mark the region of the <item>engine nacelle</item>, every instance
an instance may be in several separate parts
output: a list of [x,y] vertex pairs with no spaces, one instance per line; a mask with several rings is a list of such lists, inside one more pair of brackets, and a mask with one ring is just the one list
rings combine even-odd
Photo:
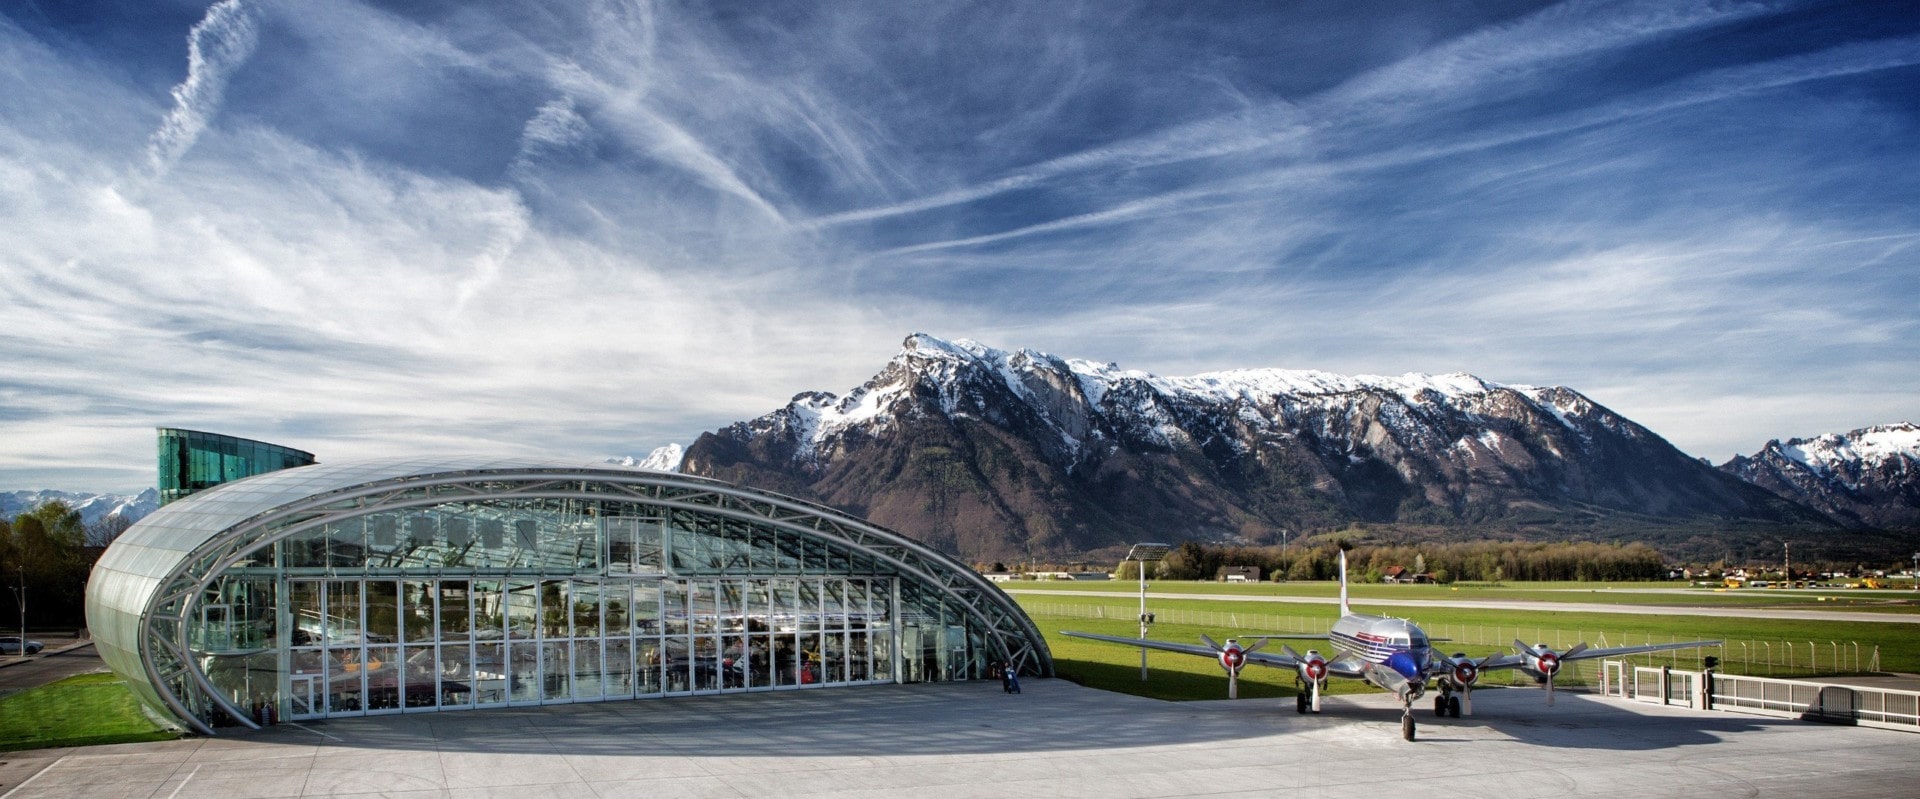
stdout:
[[1469,659],[1461,658],[1455,661],[1450,674],[1451,680],[1457,685],[1464,688],[1469,688],[1476,684],[1480,674],[1480,667]]
[[1219,652],[1218,659],[1223,668],[1230,672],[1238,672],[1245,664],[1246,654],[1236,641],[1229,639]]
[[1560,667],[1560,656],[1542,643],[1536,646],[1533,661],[1534,670],[1543,676],[1550,678],[1556,674]]
[[1300,659],[1300,669],[1303,677],[1309,681],[1317,683],[1325,678],[1328,670],[1326,661],[1322,655],[1315,650],[1309,650],[1304,657]]

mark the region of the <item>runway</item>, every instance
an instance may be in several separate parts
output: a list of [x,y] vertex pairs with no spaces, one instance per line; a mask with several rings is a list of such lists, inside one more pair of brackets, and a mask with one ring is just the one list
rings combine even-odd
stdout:
[[1756,796],[1883,797],[1910,794],[1915,734],[1639,704],[1565,692],[1551,709],[1537,689],[1485,689],[1474,695],[1474,717],[1440,720],[1421,710],[1417,742],[1401,740],[1397,702],[1385,694],[1331,697],[1321,715],[1297,715],[1288,700],[1173,703],[1097,691],[1060,680],[1034,679],[1021,695],[1005,695],[991,682],[868,687],[345,719],[214,738],[8,754],[0,771],[0,791],[7,799],[144,797],[250,799],[303,796],[472,797],[946,797],[1067,796],[1102,797],[1397,795],[1652,797]]
[[[1674,605],[1639,605],[1538,601],[1383,599],[1354,599],[1352,603],[1358,611],[1376,607],[1408,607],[1567,612],[1636,615],[1684,615],[1717,617],[1911,624],[1920,624],[1920,614]],[[1323,597],[1252,596],[1148,591],[1148,599],[1304,604],[1330,608],[1335,603]],[[1137,600],[1139,593],[1074,590],[1012,589],[1005,592],[1012,595],[1094,596],[1119,600]]]

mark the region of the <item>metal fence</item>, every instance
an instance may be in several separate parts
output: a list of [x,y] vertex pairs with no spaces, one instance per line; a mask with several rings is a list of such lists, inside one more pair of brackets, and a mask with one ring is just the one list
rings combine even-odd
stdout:
[[[1720,646],[1671,651],[1628,658],[1635,665],[1703,670],[1707,655],[1721,659],[1719,673],[1779,677],[1880,671],[1878,645],[1849,641],[1800,641],[1747,639],[1726,641]],[[1682,639],[1609,634],[1603,630],[1573,630],[1522,625],[1424,624],[1420,625],[1443,651],[1456,651],[1453,647],[1497,647],[1510,650],[1515,640],[1545,644],[1560,652],[1583,641],[1594,648],[1678,642]],[[1254,638],[1262,634],[1325,634],[1331,625],[1330,616],[1286,616],[1269,614],[1175,609],[1154,609],[1156,622],[1212,628]],[[1019,604],[1031,616],[1134,621],[1138,615],[1138,605],[1102,605],[1024,601]],[[1575,661],[1555,681],[1564,685],[1582,685],[1598,679],[1597,667],[1586,661]]]
[[1714,673],[1710,695],[1700,690],[1705,684],[1704,673],[1634,666],[1620,660],[1604,661],[1599,690],[1606,695],[1644,702],[1909,731],[1920,732],[1920,692],[1808,681]]

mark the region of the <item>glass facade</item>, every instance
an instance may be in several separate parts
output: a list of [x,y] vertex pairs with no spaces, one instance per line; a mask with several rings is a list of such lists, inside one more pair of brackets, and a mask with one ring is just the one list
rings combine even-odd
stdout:
[[[385,462],[378,467],[312,466],[244,480],[170,506],[138,524],[110,548],[89,587],[89,618],[105,635],[101,654],[143,697],[210,727],[272,708],[278,717],[297,719],[884,683],[979,679],[993,663],[1017,663],[1027,673],[1048,674],[1052,665],[1037,631],[1004,594],[960,564],[890,532],[817,506],[683,475],[597,469],[473,468]],[[171,548],[173,564],[160,569],[147,547]]]
[[162,505],[204,489],[235,480],[278,470],[314,464],[316,458],[310,453],[263,442],[204,432],[169,428],[158,428],[158,489]]

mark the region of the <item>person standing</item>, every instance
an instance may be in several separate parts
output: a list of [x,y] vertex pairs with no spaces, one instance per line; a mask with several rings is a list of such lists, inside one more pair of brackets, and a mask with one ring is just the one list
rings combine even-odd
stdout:
[[1005,667],[1003,674],[1003,678],[1004,690],[1009,693],[1016,694],[1020,694],[1021,690],[1015,668],[1010,664]]

